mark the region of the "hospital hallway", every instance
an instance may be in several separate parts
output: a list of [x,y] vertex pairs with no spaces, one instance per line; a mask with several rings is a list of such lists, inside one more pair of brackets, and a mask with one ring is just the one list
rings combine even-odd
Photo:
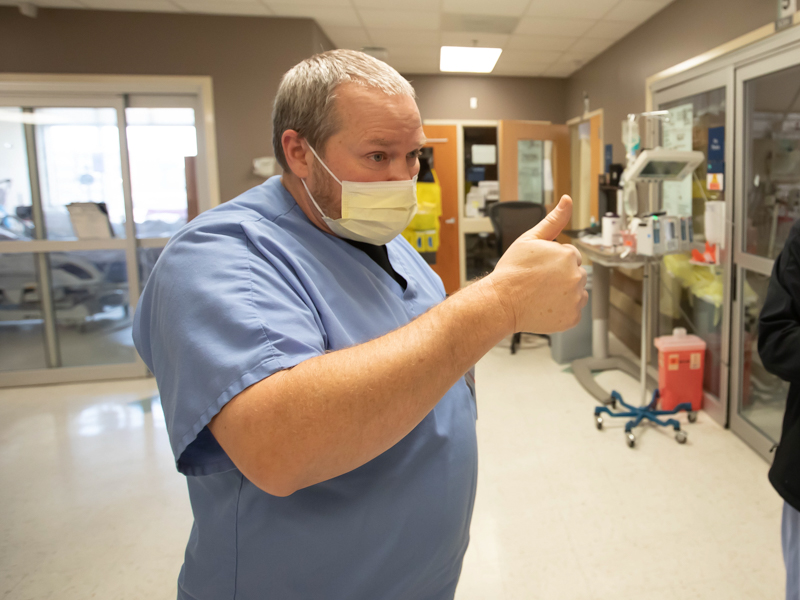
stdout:
[[[510,354],[507,341],[491,350],[477,365],[479,483],[469,545],[456,600],[501,599],[603,600],[612,598],[725,600],[779,599],[783,594],[785,577],[780,544],[781,500],[767,481],[768,464],[731,431],[723,429],[701,411],[697,423],[687,424],[688,442],[679,446],[671,432],[651,427],[640,428],[635,449],[627,448],[623,434],[624,420],[607,419],[603,431],[596,430],[592,411],[596,404],[565,367],[555,364],[544,341],[528,338],[515,356]],[[174,467],[154,379],[110,382],[0,389],[0,530],[0,597],[4,600],[114,598],[175,599],[177,578],[192,521],[185,481]],[[619,390],[627,400],[637,399],[638,382],[616,371],[597,376],[602,385]]]

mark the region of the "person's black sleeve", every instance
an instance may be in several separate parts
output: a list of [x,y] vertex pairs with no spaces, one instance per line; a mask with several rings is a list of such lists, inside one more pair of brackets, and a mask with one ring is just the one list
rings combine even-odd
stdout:
[[775,262],[764,305],[760,314],[758,349],[763,364],[768,371],[785,381],[790,382],[800,381],[800,219],[794,225],[783,249]]

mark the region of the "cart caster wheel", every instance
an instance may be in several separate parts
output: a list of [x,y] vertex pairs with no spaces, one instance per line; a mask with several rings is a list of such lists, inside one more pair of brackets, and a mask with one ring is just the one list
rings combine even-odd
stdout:
[[633,433],[629,432],[626,435],[627,439],[627,443],[630,448],[633,448],[635,445],[635,437]]
[[698,415],[697,417],[697,412],[693,411],[689,411],[687,414],[688,421],[691,423],[695,423],[697,421]]
[[676,441],[680,444],[685,444],[688,438],[687,433],[683,431],[680,431],[676,432],[675,437]]
[[596,426],[598,430],[602,430],[603,428],[603,420],[602,416],[596,416]]

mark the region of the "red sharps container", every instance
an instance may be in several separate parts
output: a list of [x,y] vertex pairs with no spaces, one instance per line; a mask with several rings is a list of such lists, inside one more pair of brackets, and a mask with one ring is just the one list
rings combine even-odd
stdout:
[[654,340],[655,345],[659,352],[659,378],[660,406],[662,410],[671,410],[681,403],[688,402],[692,403],[692,410],[697,411],[702,408],[703,396],[703,379],[706,344],[700,337],[693,335],[688,335],[685,328],[675,328],[672,335],[659,337]]

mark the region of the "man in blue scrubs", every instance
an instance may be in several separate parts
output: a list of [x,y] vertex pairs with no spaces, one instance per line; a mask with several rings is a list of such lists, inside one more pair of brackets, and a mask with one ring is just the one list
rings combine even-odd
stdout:
[[338,50],[317,55],[296,66],[283,77],[273,110],[274,150],[285,173],[198,217],[173,237],[161,256],[142,294],[134,322],[135,346],[157,379],[177,468],[186,475],[195,520],[178,583],[178,599],[302,599],[437,600],[453,598],[466,548],[476,486],[477,460],[474,384],[467,371],[497,342],[515,331],[553,332],[574,326],[586,301],[585,276],[576,249],[552,242],[571,215],[571,200],[566,196],[545,221],[519,239],[505,254],[492,274],[447,299],[440,280],[400,234],[414,214],[418,155],[425,141],[412,87],[389,66],[362,53]]

